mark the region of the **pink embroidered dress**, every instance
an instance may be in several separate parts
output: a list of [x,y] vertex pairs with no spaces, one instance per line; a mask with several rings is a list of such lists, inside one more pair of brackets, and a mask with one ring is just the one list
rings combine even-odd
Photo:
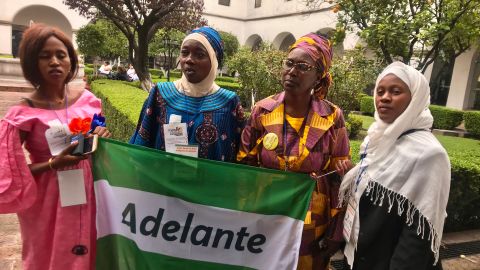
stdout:
[[[52,170],[33,176],[28,168],[20,140],[19,131],[26,131],[28,134],[25,140],[25,148],[29,151],[31,163],[46,162],[51,156],[45,136],[45,132],[49,127],[47,123],[56,119],[65,124],[66,116],[65,109],[52,110],[17,105],[11,107],[0,123],[0,162],[1,166],[0,175],[0,213],[17,213],[19,219],[23,245],[22,249],[23,269],[28,270],[36,269],[49,270],[94,269],[96,232],[95,225],[95,201],[90,160],[83,160],[79,164],[68,169],[83,169],[85,184],[87,203],[83,205],[61,207],[60,203],[57,172]],[[92,117],[94,113],[101,113],[101,101],[88,91],[84,90],[79,99],[68,107],[68,121],[76,117]],[[88,251],[83,255],[75,255],[71,250],[79,244],[84,251]]]

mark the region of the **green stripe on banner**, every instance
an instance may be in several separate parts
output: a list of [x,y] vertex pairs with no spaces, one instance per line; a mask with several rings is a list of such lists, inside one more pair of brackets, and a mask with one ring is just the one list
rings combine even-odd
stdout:
[[253,167],[237,164],[200,159],[174,154],[112,140],[101,138],[97,150],[94,155],[93,169],[95,180],[107,179],[112,186],[125,187],[182,199],[189,202],[235,210],[270,215],[279,215],[288,216],[300,220],[305,218],[308,203],[315,184],[308,175]]
[[[148,252],[140,250],[135,243],[135,242],[121,235],[110,235],[97,240],[97,250],[102,251],[100,250],[108,251],[109,256],[97,256],[96,261],[96,269],[134,270],[151,269],[165,269],[186,270],[190,270],[194,269],[199,270],[205,269],[212,270],[248,270],[253,269],[248,267],[229,265],[191,260],[162,255],[162,254]],[[118,256],[115,258],[109,257],[111,255]]]

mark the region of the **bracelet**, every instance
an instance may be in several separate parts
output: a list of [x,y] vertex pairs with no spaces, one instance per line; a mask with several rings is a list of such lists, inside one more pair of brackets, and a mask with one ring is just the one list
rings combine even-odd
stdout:
[[48,161],[48,165],[51,170],[55,170],[55,168],[53,166],[53,161],[54,157],[51,157]]

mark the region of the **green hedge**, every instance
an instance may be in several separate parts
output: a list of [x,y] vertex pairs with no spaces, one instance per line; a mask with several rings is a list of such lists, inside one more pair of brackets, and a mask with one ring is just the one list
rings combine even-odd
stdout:
[[86,66],[85,65],[84,70],[85,75],[90,76],[92,76],[94,72],[94,69]]
[[[437,129],[441,129],[452,130],[461,124],[463,117],[464,112],[458,110],[436,105],[430,105],[430,110],[434,119],[433,128]],[[368,115],[373,115],[375,111],[373,96],[362,96],[360,100],[360,111]]]
[[170,76],[173,77],[179,78],[182,77],[182,73],[181,70],[171,70],[170,72]]
[[87,75],[87,82],[90,86],[92,83],[92,82],[98,79],[105,79],[105,76],[90,74],[91,75]]
[[221,87],[232,91],[237,92],[240,87],[238,83],[234,83],[229,82],[219,81],[217,77],[217,80],[215,82]]
[[463,112],[458,110],[436,105],[430,105],[430,110],[434,119],[433,128],[438,129],[452,130],[461,124],[463,117]]
[[[444,136],[436,136],[447,151],[452,165],[452,178],[449,202],[447,208],[448,216],[445,225],[445,231],[454,231],[478,228],[480,227],[480,141],[472,139]],[[107,118],[107,123],[108,127],[112,132],[115,139],[124,141],[128,141],[135,129],[142,105],[148,94],[146,92],[139,89],[132,83],[111,80],[99,79],[93,82],[91,86],[92,90],[103,102],[103,111]],[[357,163],[359,161],[358,154],[361,140],[350,140],[353,161]]]
[[[224,82],[216,80],[215,82],[221,87],[236,92],[240,87],[238,83],[232,83]],[[159,79],[152,79],[152,82],[155,83],[161,82],[165,82],[167,81],[166,78],[163,78]],[[170,80],[172,82],[179,79],[180,78],[175,77],[171,77]]]
[[150,69],[149,70],[150,74],[153,76],[158,77],[156,78],[161,78],[163,77],[163,73],[162,70],[158,69],[152,69],[154,68]]
[[[478,140],[446,136],[436,136],[447,151],[451,162],[451,183],[449,199],[447,207],[448,216],[445,223],[445,231],[450,232],[471,229],[475,229],[480,227],[480,141]],[[359,163],[359,148],[362,141],[356,140],[350,140],[352,159],[355,163]]]
[[140,112],[143,104],[148,95],[148,93],[137,88],[126,82],[111,80],[99,79],[92,82],[91,87],[92,92],[98,97],[102,99],[103,108],[103,112],[106,117],[107,127],[112,133],[114,139],[124,141],[128,141],[135,131]]
[[216,79],[217,82],[223,82],[234,83],[238,83],[238,82],[237,78],[232,77],[222,76],[221,78],[219,75]]
[[93,70],[94,66],[94,65],[90,63],[85,63],[84,66],[90,68],[92,68]]
[[480,141],[472,139],[447,136],[436,136],[447,151],[450,159],[451,165],[452,179],[449,200],[447,208],[448,216],[446,220],[445,227],[445,231],[456,231],[468,229],[480,228]]
[[347,131],[349,135],[349,138],[356,138],[359,134],[362,128],[363,124],[363,120],[357,116],[350,114],[348,118],[346,119],[346,123]]
[[[238,83],[238,81],[236,78],[223,76],[223,77],[218,76],[215,81],[216,81],[218,85],[219,81],[221,84],[222,82],[229,83]],[[170,77],[173,78],[179,78],[183,75],[182,74],[181,70],[171,70],[170,73]],[[151,74],[159,77],[162,78],[164,74],[160,71],[162,70],[154,69],[149,69]]]
[[464,161],[462,157],[454,158],[450,158],[452,166],[452,179],[448,205],[447,206],[447,210],[448,216],[446,220],[445,227],[445,231],[456,231],[470,229],[476,229],[480,228],[480,166],[474,166],[469,162]]
[[464,119],[465,129],[470,133],[476,136],[480,136],[480,111],[468,111],[463,113],[465,114],[463,115]]
[[[161,82],[167,82],[167,78],[162,78],[158,79],[152,79],[152,82],[156,84],[156,83]],[[171,77],[170,80],[170,82],[173,82],[179,79],[180,78],[175,77]]]
[[360,111],[368,115],[373,115],[375,111],[373,96],[362,96],[360,100]]

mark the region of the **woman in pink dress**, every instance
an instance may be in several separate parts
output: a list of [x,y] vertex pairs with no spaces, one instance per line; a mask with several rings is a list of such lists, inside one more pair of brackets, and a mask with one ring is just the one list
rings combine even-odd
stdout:
[[[101,112],[101,101],[87,90],[68,88],[68,83],[74,78],[78,68],[77,56],[70,40],[59,29],[40,24],[35,24],[25,31],[20,47],[20,57],[22,69],[25,77],[36,88],[32,93],[10,109],[0,123],[0,142],[1,146],[0,159],[0,213],[17,213],[19,220],[23,243],[22,251],[23,269],[94,269],[96,232],[95,227],[95,201],[90,160],[88,155],[75,156],[71,154],[78,143],[69,144],[58,140],[67,129],[67,125],[71,119],[91,117]],[[86,203],[62,207],[60,197],[58,176],[75,169],[77,173],[76,177],[67,178],[67,182],[84,180]],[[102,137],[109,137],[110,133],[104,127],[97,127],[93,132]],[[27,164],[22,146],[28,151],[31,163]]]

